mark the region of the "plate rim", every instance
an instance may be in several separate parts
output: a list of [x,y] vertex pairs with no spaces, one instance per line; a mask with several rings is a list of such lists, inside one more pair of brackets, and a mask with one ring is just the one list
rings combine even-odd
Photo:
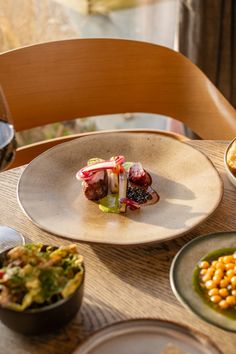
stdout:
[[160,325],[166,325],[172,327],[172,329],[177,331],[177,329],[182,330],[184,334],[199,342],[198,337],[204,339],[209,345],[215,349],[216,353],[223,354],[223,353],[219,347],[210,337],[198,330],[187,325],[178,323],[174,321],[163,319],[155,317],[139,317],[135,318],[131,318],[124,320],[117,321],[106,325],[96,330],[86,338],[82,340],[76,349],[71,354],[83,354],[82,350],[86,347],[87,343],[91,341],[95,337],[100,336],[104,332],[112,328],[115,330],[120,328],[120,326],[125,325],[138,325],[145,321],[149,327],[152,323],[160,327]]
[[[173,259],[170,269],[169,274],[169,279],[171,288],[174,294],[177,299],[187,310],[191,312],[206,323],[226,331],[230,333],[236,333],[236,328],[234,329],[230,329],[220,325],[220,324],[214,322],[207,319],[202,315],[192,306],[180,295],[175,284],[176,284],[175,279],[175,267],[177,263],[178,265],[180,255],[188,249],[193,244],[199,240],[212,237],[216,235],[227,234],[236,234],[236,230],[233,230],[229,231],[225,231],[213,232],[202,235],[199,236],[194,238],[185,244],[177,253]],[[205,254],[201,256],[203,257],[207,254]]]
[[198,149],[187,143],[188,140],[184,141],[172,136],[169,132],[164,132],[152,129],[121,129],[119,130],[109,130],[98,132],[92,132],[69,141],[56,145],[45,151],[32,160],[25,168],[18,179],[16,191],[17,199],[19,205],[21,209],[28,219],[41,230],[46,232],[54,236],[60,237],[64,239],[70,240],[75,239],[67,235],[55,233],[39,223],[26,211],[20,199],[20,187],[22,182],[22,178],[27,170],[34,163],[43,156],[48,154],[52,150],[56,149],[62,146],[68,145],[72,142],[76,140],[82,139],[92,135],[114,134],[118,133],[139,134],[153,134],[163,136],[168,139],[172,139],[178,143],[186,145],[190,148],[202,155],[203,158],[210,163],[211,166],[214,170],[218,179],[220,185],[219,188],[219,196],[214,206],[208,214],[199,221],[194,222],[192,226],[176,235],[167,237],[163,240],[138,241],[130,242],[130,241],[123,243],[119,241],[118,242],[110,241],[100,241],[88,240],[76,239],[76,242],[99,245],[117,246],[124,247],[132,247],[146,245],[151,245],[160,243],[164,242],[181,237],[190,232],[197,226],[204,222],[212,216],[220,204],[222,200],[224,192],[224,186],[222,178],[219,172],[209,157],[204,153]]

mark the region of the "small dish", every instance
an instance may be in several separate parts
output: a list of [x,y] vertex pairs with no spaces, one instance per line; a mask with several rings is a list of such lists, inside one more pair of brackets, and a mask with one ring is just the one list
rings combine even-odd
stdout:
[[174,354],[172,353],[181,354],[221,354],[220,350],[213,344],[209,338],[189,328],[181,326],[175,323],[156,319],[135,319],[116,323],[106,327],[96,332],[85,341],[73,354],[109,354],[113,353],[120,354]]
[[[51,331],[61,327],[67,324],[76,314],[80,308],[82,302],[84,285],[84,274],[83,272],[82,281],[78,288],[69,296],[50,305],[35,309],[30,309],[19,312],[12,309],[6,308],[0,306],[0,319],[6,326],[15,331],[24,334],[36,334],[47,333]],[[0,263],[2,263],[9,249],[0,253]]]
[[195,289],[193,279],[194,281],[194,271],[200,260],[216,250],[236,248],[236,231],[231,232],[222,232],[205,235],[196,238],[186,244],[177,254],[172,263],[170,271],[170,281],[172,290],[179,301],[188,309],[207,322],[227,331],[236,332],[236,319],[228,317],[221,312],[214,309],[205,301],[203,299]]
[[236,187],[236,175],[234,175],[228,164],[227,159],[229,152],[229,151],[234,143],[235,143],[236,139],[236,138],[234,138],[227,147],[227,148],[224,155],[224,164],[227,176],[232,184]]

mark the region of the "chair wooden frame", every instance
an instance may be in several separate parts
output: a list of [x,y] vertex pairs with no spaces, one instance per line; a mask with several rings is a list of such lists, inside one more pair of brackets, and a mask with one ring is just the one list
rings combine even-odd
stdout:
[[[49,123],[90,116],[130,112],[141,112],[162,114],[177,119],[185,124],[203,139],[230,139],[236,136],[236,113],[234,109],[204,74],[190,61],[179,53],[167,48],[154,44],[130,40],[114,39],[73,39],[34,45],[14,50],[0,54],[0,82],[6,95],[13,118],[16,131],[20,131]],[[15,166],[30,161],[30,159],[54,144],[54,142],[44,143],[39,148],[40,144],[22,149],[21,158],[16,159]],[[58,143],[66,139],[54,141]]]

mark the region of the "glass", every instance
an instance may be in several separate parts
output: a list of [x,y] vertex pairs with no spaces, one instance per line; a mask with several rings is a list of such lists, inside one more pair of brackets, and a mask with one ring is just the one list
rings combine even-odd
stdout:
[[11,115],[8,106],[7,102],[2,89],[0,85],[0,171],[2,171],[9,167],[15,156],[16,147],[16,143],[14,129],[12,122]]
[[[12,120],[10,112],[5,96],[0,85],[0,172],[5,170],[8,166],[9,167],[15,156],[16,146],[15,134]],[[6,250],[17,245],[24,244],[25,242],[24,237],[17,231],[9,227],[4,225],[0,225],[0,250],[1,252]]]

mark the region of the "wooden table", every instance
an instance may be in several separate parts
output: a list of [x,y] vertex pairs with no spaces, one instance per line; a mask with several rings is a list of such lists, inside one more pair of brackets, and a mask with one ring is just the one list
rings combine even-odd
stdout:
[[[169,282],[169,271],[172,260],[176,253],[186,242],[199,235],[217,231],[230,230],[236,230],[236,218],[235,214],[236,196],[236,189],[230,184],[224,171],[223,156],[227,143],[222,141],[191,141],[190,144],[208,155],[218,170],[224,182],[225,191],[222,203],[210,218],[184,237],[151,247],[133,248],[126,249],[105,246],[80,244],[80,251],[84,255],[87,269],[84,301],[81,310],[73,321],[67,327],[49,335],[29,337],[17,334],[0,324],[0,353],[49,353],[56,354],[72,353],[82,340],[89,336],[93,331],[109,324],[125,319],[144,317],[150,317],[171,320],[194,328],[208,335],[221,349],[224,354],[235,354],[236,334],[226,332],[204,322],[184,308],[177,301],[171,290]],[[29,241],[51,243],[58,245],[67,244],[71,242],[43,232],[32,224],[23,213],[18,205],[16,197],[16,184],[24,167],[5,172],[0,174],[0,224],[5,224],[14,227],[25,235]]]

